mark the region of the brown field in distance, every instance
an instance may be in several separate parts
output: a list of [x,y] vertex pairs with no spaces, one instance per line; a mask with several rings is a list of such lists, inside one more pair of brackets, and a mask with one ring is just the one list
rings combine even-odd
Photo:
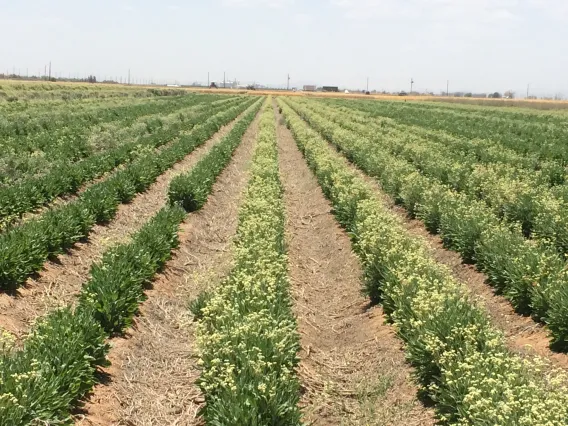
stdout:
[[[295,96],[333,98],[369,99],[392,101],[402,101],[434,102],[455,103],[469,105],[479,105],[497,107],[517,107],[546,110],[553,110],[568,109],[568,100],[522,99],[508,99],[474,98],[435,96],[424,95],[402,96],[387,94],[375,94],[367,95],[360,93],[324,92],[310,92],[286,90],[254,90],[223,88],[212,89],[203,87],[182,87],[176,90],[183,90],[194,92],[238,94],[283,96]],[[32,85],[55,85],[62,89],[66,86],[71,86],[68,88],[90,87],[94,89],[98,87],[107,89],[118,88],[123,89],[127,87],[137,90],[146,88],[151,89],[168,89],[175,90],[177,88],[158,85],[133,85],[105,83],[67,82],[58,82],[15,80],[0,80],[3,91],[11,91],[11,85],[15,86],[19,84]]]

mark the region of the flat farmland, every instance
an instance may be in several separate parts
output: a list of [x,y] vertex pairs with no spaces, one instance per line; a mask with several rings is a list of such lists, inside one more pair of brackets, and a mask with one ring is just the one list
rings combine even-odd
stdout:
[[568,296],[566,258],[568,251],[568,115],[562,111],[364,98],[295,96],[107,85],[7,84],[0,96],[0,425],[74,424],[79,425],[568,425]]

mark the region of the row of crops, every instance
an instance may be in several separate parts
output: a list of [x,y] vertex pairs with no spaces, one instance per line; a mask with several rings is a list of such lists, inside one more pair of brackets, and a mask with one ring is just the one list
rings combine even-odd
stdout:
[[529,155],[542,160],[553,159],[565,162],[568,158],[568,154],[564,148],[564,142],[568,134],[565,112],[555,114],[521,110],[513,112],[500,108],[477,108],[473,107],[463,108],[448,107],[437,104],[432,104],[389,102],[360,102],[339,100],[336,104],[347,105],[354,109],[364,111],[376,116],[391,118],[402,124],[419,126],[426,129],[444,131],[452,135],[473,139],[496,140],[505,147],[520,153]]
[[125,130],[151,133],[166,125],[176,117],[176,112],[184,113],[183,109],[204,101],[204,97],[188,96],[174,99],[157,99],[145,102],[130,102],[126,105],[117,106],[101,104],[85,112],[65,115],[64,122],[58,122],[52,111],[45,116],[54,127],[48,127],[39,131],[19,136],[3,136],[5,150],[2,154],[3,184],[12,184],[30,175],[44,175],[47,170],[64,165],[69,162],[77,162],[119,144],[126,135],[120,134],[120,139],[107,134],[113,131]]
[[221,126],[230,122],[255,102],[254,98],[239,101],[236,105],[223,105],[221,109],[211,110],[207,109],[192,120],[188,120],[190,131],[182,132],[178,128],[175,134],[170,136],[173,140],[161,150],[151,150],[104,179],[90,186],[75,199],[67,203],[48,210],[44,213],[0,234],[0,289],[13,289],[23,284],[28,276],[40,270],[47,259],[64,251],[82,238],[86,237],[95,224],[102,224],[109,221],[115,216],[118,206],[131,200],[139,193],[146,189],[164,172],[210,138]]
[[278,157],[274,113],[270,102],[268,102],[261,116],[248,186],[239,210],[237,234],[234,246],[234,266],[229,275],[212,294],[207,295],[194,309],[200,321],[197,333],[200,362],[202,369],[199,385],[205,397],[206,403],[203,413],[206,424],[229,425],[300,425],[299,398],[299,383],[295,374],[299,338],[291,308],[284,238],[285,221],[284,217],[283,192],[279,178]]
[[178,96],[184,93],[184,89],[175,89],[163,87],[155,87],[151,88],[135,86],[78,83],[26,82],[3,80],[0,84],[0,113],[20,111],[27,112],[34,108],[49,105],[53,106],[86,104],[92,102],[96,102],[102,99],[135,98],[146,98],[160,96]]
[[[416,374],[425,395],[434,402],[440,419],[451,424],[493,424],[506,425],[565,424],[568,418],[565,388],[566,377],[542,361],[520,357],[509,350],[500,331],[493,326],[487,314],[471,297],[465,286],[455,280],[448,269],[433,260],[425,243],[406,231],[400,219],[394,215],[378,196],[376,188],[364,179],[330,146],[329,141],[366,172],[366,164],[378,169],[390,167],[388,162],[375,163],[375,159],[383,155],[382,147],[375,145],[364,151],[358,151],[366,142],[363,136],[349,133],[321,115],[314,114],[300,101],[280,98],[279,105],[301,151],[333,206],[333,212],[352,237],[354,250],[360,257],[365,273],[365,290],[373,301],[382,303],[385,311],[405,345],[408,359],[416,369]],[[420,178],[420,173],[413,176],[402,175],[400,179],[405,182]]]
[[[84,184],[96,179],[118,167],[139,159],[167,143],[179,135],[189,131],[206,116],[223,110],[228,106],[242,103],[242,99],[230,99],[209,101],[205,98],[197,97],[185,101],[186,108],[178,109],[180,105],[173,105],[172,113],[168,115],[151,115],[135,125],[120,127],[115,131],[108,131],[104,138],[112,142],[78,161],[72,161],[68,158],[53,158],[52,165],[42,168],[40,177],[28,172],[18,181],[0,188],[0,224],[7,225],[15,221],[24,214],[50,202],[57,197],[73,194],[80,190]],[[80,136],[76,135],[69,143],[80,143]],[[90,137],[93,133],[87,133]]]
[[[148,156],[142,163],[133,164],[134,169],[121,169],[119,178],[115,177],[97,191],[101,198],[96,200],[80,197],[61,220],[50,224],[42,232],[57,228],[60,233],[50,235],[56,239],[48,243],[51,248],[64,241],[70,243],[74,238],[64,226],[75,224],[85,230],[102,214],[107,214],[106,220],[110,221],[120,194],[132,198],[136,192],[144,189],[161,173],[188,154],[219,130],[221,126],[238,118],[231,130],[186,174],[181,175],[170,182],[169,203],[129,238],[128,242],[108,249],[100,261],[92,265],[89,280],[85,282],[75,303],[70,306],[50,312],[38,321],[24,341],[17,344],[5,332],[0,339],[0,425],[57,424],[69,422],[71,411],[97,381],[97,369],[107,364],[108,338],[123,331],[130,325],[139,305],[144,299],[144,290],[170,257],[172,251],[179,243],[178,234],[179,226],[189,212],[201,208],[211,190],[216,178],[228,163],[242,137],[262,105],[262,100],[251,98],[234,105],[226,105],[223,111],[215,113],[210,112],[187,133],[182,134],[166,149]],[[22,247],[30,240],[21,240]],[[34,238],[43,238],[39,232]]]
[[[257,130],[247,184],[239,206],[237,229],[232,248],[233,264],[228,276],[187,305],[196,318],[196,361],[201,371],[197,384],[206,400],[200,415],[210,425],[300,425],[302,383],[298,370],[301,337],[294,317],[288,270],[284,192],[280,179],[276,113],[271,98],[190,95],[141,100],[132,98],[85,102],[67,118],[57,106],[52,111],[55,127],[31,114],[16,133],[0,125],[9,149],[0,156],[16,172],[0,181],[0,291],[17,290],[49,260],[88,237],[96,225],[112,222],[121,204],[130,202],[167,171],[213,137],[224,125],[233,125],[191,169],[170,179],[166,204],[151,219],[93,263],[77,297],[65,307],[53,310],[37,320],[28,335],[17,341],[7,333],[0,334],[0,425],[68,424],[73,413],[100,378],[99,369],[109,364],[110,339],[130,328],[153,278],[165,267],[179,241],[179,224],[205,205],[221,172],[226,168],[254,120]],[[564,159],[559,155],[562,132],[562,117],[539,115],[531,122],[525,113],[469,108],[324,99],[277,98],[277,108],[332,207],[332,213],[351,238],[353,250],[363,267],[363,290],[373,303],[379,303],[402,342],[424,400],[433,404],[441,423],[469,425],[563,425],[568,423],[567,376],[541,360],[510,351],[503,335],[464,284],[456,280],[449,269],[435,261],[426,242],[412,234],[384,198],[384,192],[441,238],[446,247],[459,253],[464,261],[475,265],[520,313],[528,314],[547,325],[554,348],[568,350],[568,291],[565,287],[568,232],[565,219],[568,194]],[[546,133],[547,148],[532,147],[529,142],[539,128]],[[481,124],[495,130],[491,139]],[[520,132],[518,145],[513,143],[513,132]],[[43,156],[53,164],[32,161]]]
[[[532,315],[536,320],[547,324],[551,334],[551,342],[554,348],[564,350],[568,347],[568,289],[565,285],[567,277],[565,236],[568,231],[568,209],[563,198],[554,196],[548,187],[531,182],[537,173],[516,170],[506,163],[495,163],[492,169],[410,132],[391,128],[387,122],[360,115],[357,111],[335,110],[326,106],[294,101],[289,101],[291,107],[365,172],[377,179],[387,193],[413,216],[423,221],[429,231],[440,235],[445,246],[460,253],[465,262],[472,263],[487,275],[489,283],[507,298],[519,313]],[[524,175],[523,181],[506,174],[510,172]],[[556,188],[565,189],[565,184],[559,184]]]

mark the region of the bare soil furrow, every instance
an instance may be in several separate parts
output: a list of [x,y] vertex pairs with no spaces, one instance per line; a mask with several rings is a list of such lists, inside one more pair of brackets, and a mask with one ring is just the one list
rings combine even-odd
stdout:
[[392,210],[404,219],[405,226],[410,232],[423,238],[428,244],[432,256],[437,261],[447,266],[451,271],[455,278],[466,285],[479,303],[485,307],[493,322],[504,334],[510,349],[521,354],[535,355],[549,359],[557,367],[568,369],[568,355],[552,351],[549,346],[550,340],[547,329],[541,324],[537,323],[528,316],[523,316],[516,313],[508,300],[501,295],[495,293],[494,289],[488,284],[486,275],[477,271],[473,265],[464,264],[459,254],[444,248],[441,238],[428,232],[423,223],[418,220],[408,218],[405,210],[398,206],[392,206]]
[[131,234],[139,229],[165,205],[170,181],[177,175],[187,171],[197,163],[209,149],[231,130],[235,122],[234,121],[219,130],[213,137],[160,176],[148,190],[136,196],[131,203],[120,205],[116,215],[109,225],[95,225],[86,241],[77,243],[73,248],[53,261],[47,262],[41,272],[35,277],[29,279],[15,296],[0,292],[0,326],[13,333],[20,338],[27,332],[34,320],[54,308],[72,303],[89,277],[91,265],[101,259],[103,253],[110,247],[129,240]]
[[361,295],[362,268],[351,248],[349,237],[338,225],[331,212],[331,206],[324,196],[315,178],[308,168],[291,135],[280,119],[277,130],[279,139],[281,176],[285,192],[289,270],[301,342],[299,373],[303,388],[302,403],[305,423],[312,425],[430,425],[436,423],[432,410],[425,408],[417,399],[417,388],[411,376],[412,370],[405,361],[402,345],[391,327],[385,324],[385,318],[380,307],[369,308],[367,299]]
[[194,324],[188,309],[188,302],[196,298],[200,292],[212,288],[229,273],[232,259],[231,243],[236,232],[238,206],[248,178],[247,171],[251,160],[258,124],[258,117],[247,131],[230,164],[220,175],[208,200],[203,209],[190,215],[182,225],[180,235],[180,247],[147,292],[148,298],[142,305],[134,327],[123,337],[111,339],[112,347],[110,354],[111,366],[105,370],[106,382],[96,386],[92,396],[81,414],[77,415],[77,425],[192,425],[201,423],[197,413],[204,401],[195,382],[199,375],[194,356]]
[[444,248],[441,238],[428,232],[424,225],[421,221],[410,218],[404,208],[394,204],[392,198],[386,195],[378,181],[364,173],[353,164],[344,159],[346,163],[364,179],[377,189],[376,194],[402,221],[406,229],[412,234],[423,239],[427,244],[434,259],[448,267],[454,277],[468,287],[475,300],[479,302],[486,310],[495,326],[503,332],[509,349],[521,355],[528,355],[537,356],[548,359],[556,367],[568,370],[568,354],[552,351],[549,346],[550,340],[546,327],[534,321],[531,317],[517,314],[508,300],[501,295],[497,294],[488,282],[486,275],[476,270],[475,266],[463,263],[459,253]]

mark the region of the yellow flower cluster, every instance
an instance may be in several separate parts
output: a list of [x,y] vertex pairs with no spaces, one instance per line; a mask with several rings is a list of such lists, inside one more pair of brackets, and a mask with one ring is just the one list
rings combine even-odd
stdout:
[[[440,234],[445,247],[460,253],[464,262],[476,264],[479,270],[487,274],[490,283],[507,298],[519,313],[532,315],[535,320],[548,324],[551,334],[551,345],[560,350],[568,350],[568,287],[564,285],[568,276],[564,258],[557,255],[568,250],[568,191],[541,183],[543,171],[528,173],[509,164],[479,164],[476,155],[451,154],[446,147],[448,136],[420,132],[403,127],[384,118],[377,119],[345,108],[333,108],[320,101],[294,99],[286,101],[291,108],[363,170],[380,181],[384,190],[393,197],[395,202],[403,205],[411,215],[422,220],[430,232]],[[556,175],[552,165],[543,164],[550,176]],[[429,134],[436,142],[428,141],[424,135]],[[530,233],[534,239],[525,239]]]
[[210,424],[299,424],[300,418],[298,406],[299,386],[295,371],[299,341],[295,320],[292,313],[287,274],[287,258],[284,246],[284,210],[279,176],[274,113],[269,99],[261,114],[257,139],[249,181],[239,213],[238,229],[234,247],[235,260],[233,270],[201,310],[203,317],[197,328],[197,340],[202,371],[199,384],[206,398],[205,419]]
[[432,260],[424,241],[408,234],[400,220],[379,200],[370,186],[346,165],[345,161],[331,149],[318,133],[308,127],[287,103],[281,100],[280,105],[299,146],[326,194],[332,202],[339,220],[353,236],[355,248],[364,265],[367,291],[375,301],[381,301],[401,337],[405,341],[409,359],[416,368],[416,373],[424,389],[435,403],[441,420],[446,423],[468,425],[564,425],[568,423],[568,396],[566,389],[567,377],[538,360],[524,359],[508,351],[500,332],[493,327],[486,313],[472,300],[464,286],[454,279],[447,268]]

